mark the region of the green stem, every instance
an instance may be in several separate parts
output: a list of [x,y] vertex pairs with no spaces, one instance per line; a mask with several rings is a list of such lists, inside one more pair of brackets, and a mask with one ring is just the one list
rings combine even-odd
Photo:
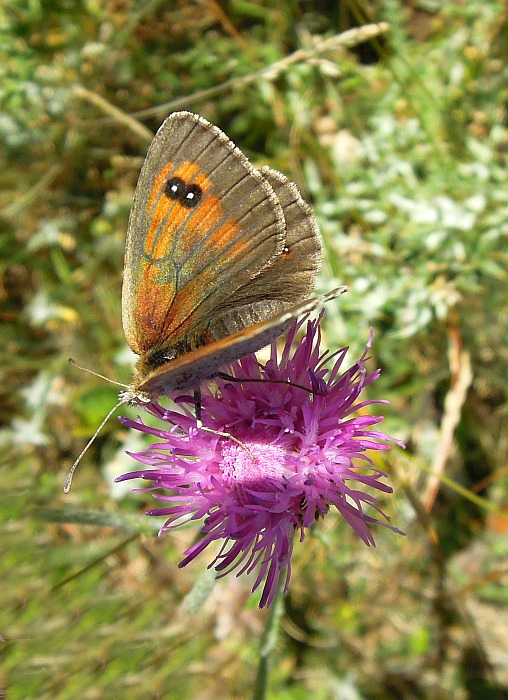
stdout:
[[266,700],[271,657],[278,637],[279,627],[279,623],[284,609],[283,602],[283,589],[285,581],[285,571],[282,571],[279,580],[277,591],[273,602],[269,610],[266,621],[266,625],[260,641],[259,660],[253,695],[253,700]]

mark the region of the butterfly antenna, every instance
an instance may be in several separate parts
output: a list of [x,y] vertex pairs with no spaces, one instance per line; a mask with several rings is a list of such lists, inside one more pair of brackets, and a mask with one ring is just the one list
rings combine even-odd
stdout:
[[[73,464],[65,480],[63,489],[65,494],[69,493],[71,486],[74,473],[79,463],[94,441],[106,423],[113,414],[121,405],[125,404],[128,400],[124,398],[117,403],[108,413],[87,443]],[[91,373],[95,374],[97,373],[93,372]]]
[[68,363],[72,366],[95,376],[105,381],[115,385],[123,387],[128,389],[129,387],[128,385],[118,382],[107,377],[88,368],[83,367],[77,364],[72,358],[68,358]]

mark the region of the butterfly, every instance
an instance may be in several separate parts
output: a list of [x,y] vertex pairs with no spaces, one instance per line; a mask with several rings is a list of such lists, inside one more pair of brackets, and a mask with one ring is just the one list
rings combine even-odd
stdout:
[[184,111],[169,115],[152,141],[138,180],[128,226],[122,295],[122,322],[128,344],[139,357],[130,386],[119,396],[128,403],[144,403],[180,389],[197,389],[202,382],[213,377],[221,367],[267,345],[289,328],[294,320],[346,291],[344,286],[310,300],[321,259],[321,239],[315,217],[294,183],[269,166],[256,169],[220,129],[200,116]]
[[321,260],[321,238],[315,217],[294,183],[279,172],[268,167],[256,169],[222,131],[199,115],[184,111],[172,113],[156,133],[141,170],[128,223],[122,293],[122,321],[127,342],[138,358],[131,383],[120,392],[118,404],[110,411],[71,468],[63,488],[68,493],[75,468],[111,414],[122,404],[142,405],[184,389],[193,389],[197,424],[201,425],[201,383],[221,375],[222,367],[269,344],[291,326],[296,318],[306,314],[346,291],[344,286],[320,296],[311,297]]

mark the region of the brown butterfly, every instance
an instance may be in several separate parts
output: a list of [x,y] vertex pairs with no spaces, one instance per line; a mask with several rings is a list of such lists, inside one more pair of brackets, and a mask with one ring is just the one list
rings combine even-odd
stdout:
[[168,117],[154,138],[139,177],[128,227],[122,299],[123,328],[129,345],[140,358],[136,365],[132,383],[120,397],[131,403],[142,403],[184,388],[197,388],[203,380],[211,378],[226,364],[263,347],[287,330],[294,320],[344,292],[344,287],[310,299],[321,257],[321,240],[316,220],[295,184],[280,173],[267,167],[256,169],[222,131],[198,115],[177,111]]

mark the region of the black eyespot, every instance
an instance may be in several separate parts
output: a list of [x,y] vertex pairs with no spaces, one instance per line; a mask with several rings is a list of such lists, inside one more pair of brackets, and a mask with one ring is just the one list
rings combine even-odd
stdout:
[[191,209],[195,207],[198,204],[202,197],[202,189],[196,184],[191,184],[187,185],[183,179],[179,177],[172,177],[167,180],[165,185],[164,192],[166,196],[170,199],[178,201],[185,207]]
[[200,187],[196,184],[191,184],[186,187],[184,195],[180,200],[183,206],[190,209],[195,207],[199,202],[202,196],[202,191]]
[[168,198],[181,201],[185,195],[186,189],[185,183],[182,178],[177,177],[173,177],[168,179],[165,185],[164,193]]

